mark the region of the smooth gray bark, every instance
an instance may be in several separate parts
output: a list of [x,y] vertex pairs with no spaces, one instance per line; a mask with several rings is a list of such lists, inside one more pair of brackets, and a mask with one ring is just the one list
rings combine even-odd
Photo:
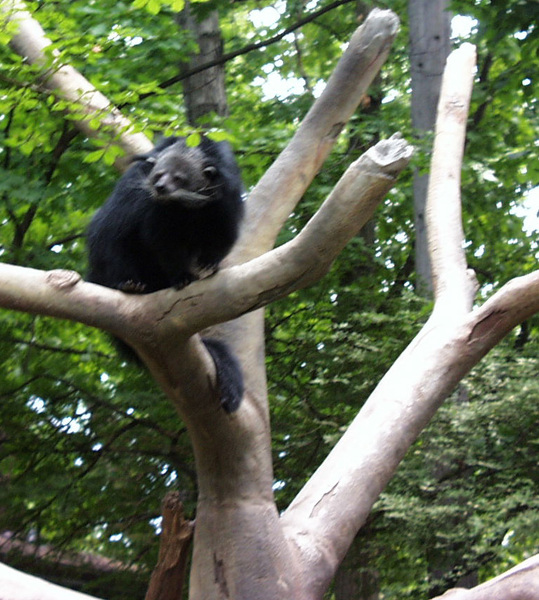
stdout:
[[[440,89],[445,62],[450,51],[450,37],[451,15],[448,9],[449,0],[409,0],[408,4],[410,45],[409,53],[412,84],[412,100],[411,107],[412,125],[418,137],[422,137],[434,131]],[[414,197],[415,248],[416,288],[421,295],[430,295],[432,291],[431,268],[428,249],[426,217],[425,215],[429,175],[416,172],[414,176],[413,191]]]

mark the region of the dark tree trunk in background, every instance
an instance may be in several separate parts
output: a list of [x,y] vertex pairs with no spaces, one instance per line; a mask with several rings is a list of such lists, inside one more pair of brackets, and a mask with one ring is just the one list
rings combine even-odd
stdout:
[[[442,76],[446,60],[450,50],[451,15],[448,10],[449,0],[409,0],[408,5],[410,28],[410,57],[412,88],[412,124],[418,137],[434,130],[435,121]],[[428,174],[421,175],[416,172],[414,179],[414,206],[416,239],[415,246],[416,288],[421,295],[430,295],[432,291],[431,269],[427,245],[427,235],[425,219],[425,211],[428,183]]]
[[378,571],[374,567],[374,552],[369,541],[373,534],[367,524],[355,538],[345,558],[341,564],[335,576],[334,583],[334,592],[335,600],[379,600],[380,580]]
[[[184,99],[188,121],[192,125],[204,125],[204,117],[210,113],[214,113],[220,116],[226,116],[228,112],[227,100],[225,88],[225,70],[223,64],[206,69],[187,78],[183,82]],[[191,55],[189,62],[180,64],[182,71],[187,72],[198,67],[221,57],[223,53],[223,44],[217,11],[212,11],[202,19],[198,18],[191,5],[187,1],[185,8],[178,16],[178,22],[181,27],[192,32],[199,46],[199,52]]]

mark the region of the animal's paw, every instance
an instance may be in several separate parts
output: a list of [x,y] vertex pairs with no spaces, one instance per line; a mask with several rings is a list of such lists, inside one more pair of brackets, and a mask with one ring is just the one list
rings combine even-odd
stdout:
[[189,273],[185,273],[180,276],[175,277],[172,283],[172,287],[176,290],[180,290],[187,286],[191,283],[197,279],[195,276]]
[[213,275],[218,271],[219,267],[218,265],[209,265],[197,267],[196,272],[196,279],[204,279],[209,277]]
[[144,293],[146,288],[146,284],[138,282],[131,280],[122,283],[119,287],[120,290],[126,293],[140,294]]

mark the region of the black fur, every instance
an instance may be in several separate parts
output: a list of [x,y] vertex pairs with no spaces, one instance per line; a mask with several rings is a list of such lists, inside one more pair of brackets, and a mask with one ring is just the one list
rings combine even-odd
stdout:
[[119,181],[111,196],[93,218],[88,231],[88,241],[90,265],[88,280],[106,286],[129,291],[148,293],[173,286],[179,289],[203,275],[213,274],[236,240],[243,213],[242,188],[239,170],[230,146],[226,143],[203,138],[199,146],[188,149],[183,138],[168,138],[148,154],[140,156]]
[[[132,293],[149,293],[171,287],[181,288],[195,280],[213,274],[236,240],[243,213],[242,186],[240,173],[231,148],[226,142],[215,142],[204,136],[197,147],[187,147],[184,138],[167,138],[150,153],[137,157],[134,163],[118,182],[112,194],[92,219],[87,236],[89,263],[88,281]],[[228,413],[238,409],[243,393],[243,379],[237,359],[223,342],[208,339],[203,340],[215,363],[221,394],[221,404]]]
[[204,338],[202,340],[213,359],[216,367],[216,374],[220,389],[220,395],[221,405],[228,414],[235,411],[239,408],[243,396],[244,390],[243,378],[240,365],[236,357],[224,342],[213,338]]

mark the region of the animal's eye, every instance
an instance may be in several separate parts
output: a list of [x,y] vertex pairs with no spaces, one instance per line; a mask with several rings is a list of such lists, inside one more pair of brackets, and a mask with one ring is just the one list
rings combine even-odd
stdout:
[[177,173],[173,175],[173,180],[175,184],[179,187],[183,187],[183,186],[187,185],[188,180],[186,176],[182,174]]
[[153,185],[154,184],[162,177],[163,173],[164,172],[158,171],[160,172],[152,171],[150,175],[150,181]]
[[211,181],[215,179],[218,173],[216,167],[212,166],[208,166],[203,169],[203,173],[206,178]]

